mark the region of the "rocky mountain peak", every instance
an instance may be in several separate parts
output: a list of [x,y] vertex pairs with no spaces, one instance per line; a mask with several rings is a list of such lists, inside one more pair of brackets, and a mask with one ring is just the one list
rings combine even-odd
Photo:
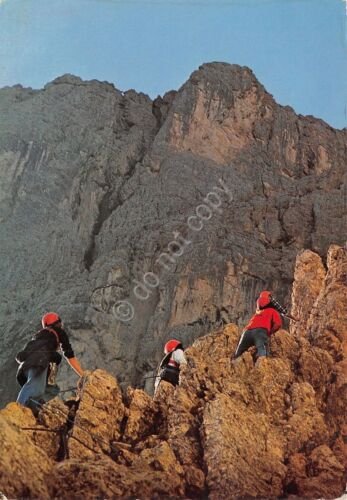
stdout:
[[184,86],[188,86],[189,84],[202,85],[217,90],[219,89],[226,94],[232,92],[245,92],[255,86],[266,93],[264,88],[257,79],[251,69],[246,66],[242,66],[235,64],[230,64],[222,62],[212,62],[203,64],[195,71],[191,75],[188,81]]
[[[42,90],[16,88],[0,90],[0,233],[2,257],[0,261],[0,327],[3,348],[0,353],[0,375],[12,373],[14,381],[0,388],[0,401],[5,404],[16,396],[14,355],[40,326],[40,318],[47,310],[59,312],[67,326],[75,351],[86,369],[106,369],[117,376],[123,389],[129,384],[144,386],[145,377],[152,373],[161,357],[162,346],[169,337],[179,337],[187,346],[222,323],[245,324],[261,289],[271,289],[281,301],[289,303],[296,255],[305,248],[323,257],[331,244],[343,245],[345,228],[345,167],[347,132],[335,130],[320,120],[296,115],[290,108],[279,106],[257,81],[249,69],[222,63],[210,63],[200,67],[178,91],[172,91],[153,101],[147,95],[133,91],[121,92],[108,83],[82,81],[77,77],[64,75]],[[63,387],[68,387],[71,374],[64,370],[61,374]]]
[[68,84],[73,85],[79,85],[83,83],[83,81],[80,77],[70,74],[65,74],[58,77],[48,84],[47,85],[46,87],[50,85]]
[[187,151],[212,160],[219,164],[228,164],[238,155],[241,150],[254,140],[252,133],[255,123],[271,114],[271,107],[275,104],[272,98],[259,83],[249,68],[221,63],[211,63],[203,65],[191,75],[188,81],[182,86],[173,103],[166,123],[160,131],[154,143],[154,149],[161,141],[179,151]]

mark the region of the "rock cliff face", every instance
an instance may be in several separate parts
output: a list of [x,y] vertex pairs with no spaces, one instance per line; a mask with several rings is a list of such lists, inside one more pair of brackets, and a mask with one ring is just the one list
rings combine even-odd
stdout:
[[[245,353],[236,365],[229,362],[240,335],[237,326],[230,324],[197,340],[187,351],[188,365],[181,370],[181,384],[176,388],[162,381],[158,397],[154,400],[141,390],[129,388],[123,398],[117,381],[105,371],[98,369],[85,375],[80,403],[71,400],[64,404],[57,398],[44,405],[36,421],[30,410],[11,402],[0,414],[0,491],[10,498],[157,498],[198,498],[221,499],[244,498],[336,498],[343,493],[346,482],[347,459],[345,406],[347,398],[346,368],[347,274],[347,250],[333,245],[328,254],[328,270],[324,273],[320,256],[306,250],[298,256],[292,297],[293,309],[300,313],[299,327],[289,332],[280,329],[272,339],[272,356],[254,363],[250,352]],[[314,267],[321,270],[315,274],[308,271]]]
[[[346,191],[344,185],[347,131],[336,131],[320,120],[296,115],[291,108],[277,105],[248,68],[220,63],[202,65],[177,92],[171,92],[153,102],[145,95],[134,91],[121,92],[108,83],[85,82],[69,74],[57,79],[40,91],[18,87],[0,89],[0,205],[1,273],[0,330],[1,334],[0,371],[2,379],[15,373],[14,355],[32,332],[39,328],[39,318],[46,310],[58,310],[68,326],[76,353],[87,369],[103,368],[118,376],[121,385],[142,384],[145,374],[151,373],[160,359],[163,342],[170,336],[179,336],[186,345],[223,322],[243,323],[253,307],[256,294],[263,288],[274,289],[279,299],[289,299],[295,256],[304,247],[324,256],[330,243],[343,244]],[[0,388],[0,401],[7,402],[16,394],[15,384],[10,382]],[[67,379],[67,373],[61,372],[61,380]]]

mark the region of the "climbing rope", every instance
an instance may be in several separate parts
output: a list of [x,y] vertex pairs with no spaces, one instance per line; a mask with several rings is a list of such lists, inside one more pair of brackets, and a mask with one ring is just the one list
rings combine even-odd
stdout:
[[[111,443],[101,438],[96,437],[92,435],[89,431],[80,425],[76,423],[74,419],[67,417],[64,425],[69,424],[81,430],[89,436],[95,442],[100,446],[105,445],[111,448],[111,452],[105,451],[102,446],[102,451],[112,459],[115,452],[119,453],[120,449],[122,445],[126,446],[126,443]],[[64,449],[64,458],[68,458],[68,452],[67,441],[65,441],[66,436],[63,435],[64,429],[46,429],[42,428],[22,427],[21,430],[44,431],[51,432],[60,433],[62,437]],[[68,437],[74,439],[88,449],[94,453],[100,453],[100,450],[93,449],[87,444],[75,436],[70,434]],[[50,411],[52,414],[57,415],[56,411],[66,417],[66,414],[58,408],[53,409],[46,406],[44,409]],[[31,401],[43,409],[44,404],[32,398],[30,398]],[[69,433],[72,427],[66,432]],[[119,449],[114,449],[116,447]]]

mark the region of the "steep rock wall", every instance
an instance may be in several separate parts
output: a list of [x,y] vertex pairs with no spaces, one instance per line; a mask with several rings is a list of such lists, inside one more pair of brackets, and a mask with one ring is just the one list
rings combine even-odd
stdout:
[[[170,336],[179,336],[186,345],[223,322],[243,323],[253,307],[256,294],[263,288],[273,289],[281,300],[289,299],[295,256],[304,247],[324,255],[330,243],[342,244],[345,224],[345,186],[346,130],[336,131],[317,118],[297,116],[291,108],[277,105],[248,68],[220,63],[202,65],[177,92],[171,92],[153,102],[145,95],[134,91],[120,92],[111,85],[95,81],[86,82],[67,74],[38,91],[17,86],[0,90],[0,201],[1,277],[0,330],[1,334],[0,373],[14,375],[16,367],[13,358],[33,330],[39,329],[39,318],[46,310],[58,310],[69,329],[75,350],[86,369],[105,368],[118,376],[122,385],[142,384],[144,375],[152,372],[160,359],[163,342]],[[0,400],[5,403],[16,395],[14,382],[1,387]],[[60,375],[61,382],[72,376],[65,368]]]

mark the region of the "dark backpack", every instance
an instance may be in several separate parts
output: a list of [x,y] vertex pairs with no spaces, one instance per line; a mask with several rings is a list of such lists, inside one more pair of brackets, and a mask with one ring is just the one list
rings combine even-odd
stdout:
[[[33,338],[26,344],[25,348],[16,355],[16,360],[20,363],[24,363],[24,368],[37,367],[46,368],[50,362],[54,360],[55,353],[60,344],[59,335],[52,329],[47,327],[35,334]],[[48,337],[46,333],[47,330],[55,335],[55,344]]]
[[[158,370],[158,375],[160,379],[169,382],[174,385],[178,385],[179,381],[179,369],[168,365],[169,362],[172,355],[174,351],[171,352],[165,355],[160,364]],[[178,348],[182,348],[182,346],[178,346]]]

